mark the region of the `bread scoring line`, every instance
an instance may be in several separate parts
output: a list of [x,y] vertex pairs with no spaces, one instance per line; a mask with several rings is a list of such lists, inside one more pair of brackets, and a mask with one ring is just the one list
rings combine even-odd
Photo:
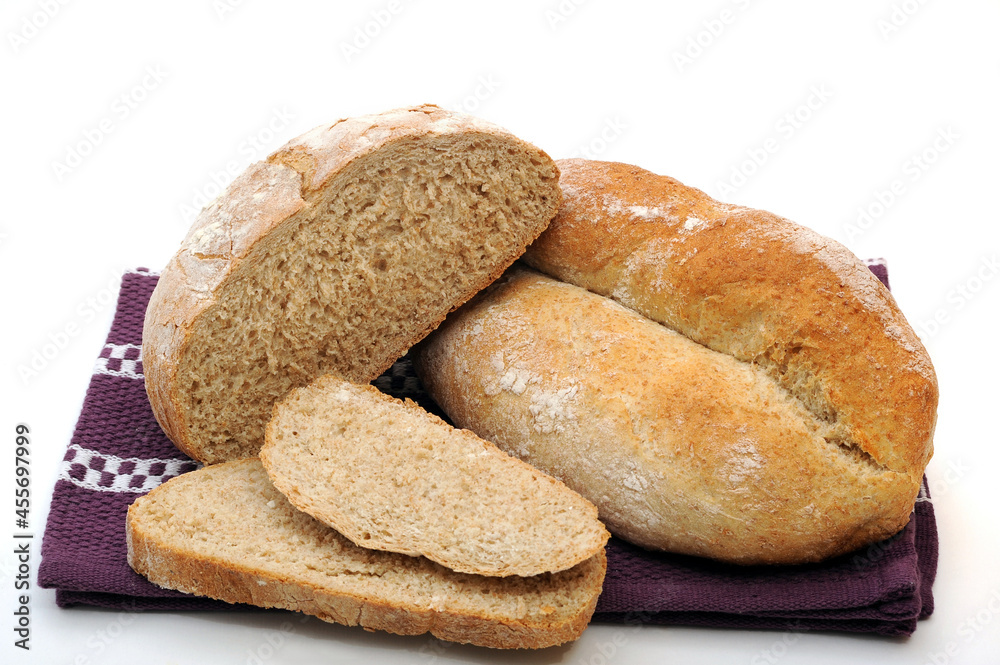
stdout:
[[[798,395],[786,386],[761,363],[770,361],[768,349],[748,360],[715,348],[686,334],[665,322],[650,317],[641,311],[637,299],[631,293],[628,281],[631,275],[624,271],[606,295],[587,287],[580,287],[569,282],[565,282],[616,303],[630,312],[643,318],[712,352],[727,356],[746,366],[758,377],[774,384],[781,393],[801,406],[811,418],[813,428],[818,436],[844,454],[856,454],[871,466],[880,471],[893,471],[890,467],[876,459],[849,435],[839,439],[834,436],[839,422],[839,415],[831,403],[832,418],[827,418],[821,413],[816,412]],[[623,263],[627,265],[634,254],[642,249],[641,246],[633,249]],[[884,265],[884,259],[873,259],[869,265]],[[787,353],[795,348],[793,344],[781,349]]]

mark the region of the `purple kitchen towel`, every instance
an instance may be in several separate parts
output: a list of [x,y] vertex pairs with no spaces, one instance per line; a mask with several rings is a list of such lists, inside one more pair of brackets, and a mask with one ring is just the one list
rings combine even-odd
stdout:
[[[822,564],[775,567],[736,567],[693,557],[649,552],[614,538],[608,544],[608,571],[594,621],[636,624],[645,623],[806,631],[821,630],[910,635],[919,620],[933,610],[932,586],[937,566],[937,535],[932,503],[924,485],[909,525],[895,537]],[[170,478],[199,467],[170,443],[153,417],[144,389],[140,344],[145,309],[158,277],[144,268],[124,274],[112,330],[99,356],[75,431],[61,465],[43,541],[38,585],[55,589],[59,606],[87,605],[135,610],[233,610],[233,605],[159,588],[128,568],[124,529],[126,510],[133,500]],[[379,389],[398,397],[408,397],[443,417],[443,413],[422,389],[406,357],[374,382]],[[871,271],[888,286],[884,261],[868,261]]]

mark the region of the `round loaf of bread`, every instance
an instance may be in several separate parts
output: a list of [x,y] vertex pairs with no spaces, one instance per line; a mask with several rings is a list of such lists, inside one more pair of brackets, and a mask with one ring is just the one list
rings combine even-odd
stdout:
[[841,245],[773,214],[716,202],[698,190],[628,165],[570,160],[559,162],[564,203],[559,215],[524,257],[531,265],[593,293],[521,269],[451,316],[421,347],[417,367],[429,392],[454,421],[560,479],[595,503],[611,532],[643,546],[747,564],[819,561],[892,535],[907,524],[932,447],[938,388],[930,359],[890,295],[863,264]]
[[559,205],[558,171],[547,154],[489,123],[431,105],[338,121],[294,139],[264,161],[253,165],[201,214],[159,280],[145,317],[142,354],[147,390],[155,416],[171,440],[183,451],[206,464],[255,455],[263,442],[263,432],[274,402],[292,389],[328,372],[362,384],[375,378],[454,309],[501,274],[552,219]]

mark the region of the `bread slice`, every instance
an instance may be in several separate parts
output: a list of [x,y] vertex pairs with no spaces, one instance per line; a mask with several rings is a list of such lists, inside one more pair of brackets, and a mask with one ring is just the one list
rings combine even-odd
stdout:
[[429,632],[440,639],[499,648],[541,648],[577,639],[589,622],[601,589],[606,563],[603,551],[568,571],[531,577],[494,578],[456,573],[428,560],[356,547],[334,530],[293,507],[271,484],[258,459],[246,459],[204,468],[176,477],[139,499],[129,509],[127,521],[128,562],[135,570],[160,586],[231,602],[302,611],[330,622],[407,635]]
[[489,123],[430,105],[338,121],[294,139],[267,159],[250,167],[200,216],[159,279],[145,318],[142,354],[147,390],[154,413],[170,439],[186,453],[208,464],[258,454],[273,403],[291,389],[327,372],[366,384],[442,321],[446,314],[498,277],[548,224],[559,206],[558,169],[544,152]]
[[458,430],[413,403],[396,400],[367,385],[356,385],[327,374],[305,387],[295,389],[276,406],[259,458],[274,484],[294,506],[331,526],[359,546],[426,557],[458,572],[495,576],[529,576],[565,570],[599,553],[609,538],[594,505],[556,479],[511,456],[467,430]]

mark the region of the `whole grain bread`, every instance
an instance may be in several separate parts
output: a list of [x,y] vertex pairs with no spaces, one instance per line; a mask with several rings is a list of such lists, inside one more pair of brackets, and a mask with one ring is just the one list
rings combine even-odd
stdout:
[[754,365],[774,379],[809,411],[829,426],[829,441],[869,458],[877,465],[910,476],[912,493],[915,497],[923,470],[932,455],[938,396],[936,376],[928,353],[889,292],[862,262],[840,243],[770,212],[722,203],[675,180],[627,164],[582,160],[560,160],[564,205],[548,230],[528,250],[524,261],[545,273],[613,299],[715,351]]
[[824,559],[889,536],[907,524],[931,452],[938,388],[930,360],[888,291],[844,247],[772,214],[715,202],[699,191],[631,166],[574,160],[561,162],[564,207],[524,260],[588,291],[519,267],[457,312],[418,349],[417,368],[426,388],[453,421],[560,479],[595,503],[610,532],[644,546],[746,564],[800,563]]
[[256,454],[263,442],[263,430],[275,401],[292,389],[328,372],[362,383],[374,379],[456,307],[503,272],[551,220],[559,204],[558,171],[547,154],[487,122],[429,105],[343,120],[311,130],[251,167],[200,215],[160,278],[145,317],[142,354],[147,390],[155,416],[171,440],[184,452],[208,464]]
[[301,611],[331,622],[406,635],[430,633],[441,639],[499,648],[541,648],[577,639],[589,621],[601,589],[606,563],[603,551],[567,571],[530,577],[497,578],[456,573],[426,559],[356,547],[334,530],[293,507],[271,484],[258,459],[250,458],[207,467],[173,478],[137,501],[129,508],[127,523],[128,562],[138,572],[160,586],[230,602]]
[[411,555],[422,555],[458,572],[495,576],[529,576],[565,570],[598,554],[610,535],[598,519],[597,507],[560,482],[511,456],[467,430],[457,430],[412,402],[393,399],[370,385],[356,385],[326,374],[305,387],[297,388],[276,405],[259,458],[273,483],[293,505],[337,530],[358,546]]

